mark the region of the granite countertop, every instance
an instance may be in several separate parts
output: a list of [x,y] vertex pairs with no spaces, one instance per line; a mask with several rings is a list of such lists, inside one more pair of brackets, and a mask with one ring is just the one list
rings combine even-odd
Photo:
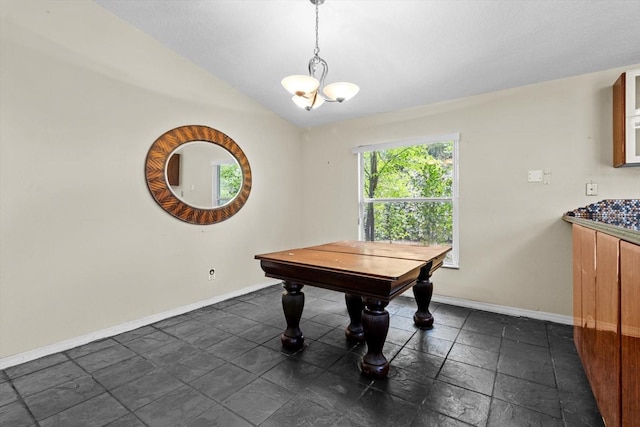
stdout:
[[583,207],[568,212],[563,215],[563,220],[590,228],[608,234],[626,241],[640,245],[640,199],[608,199]]

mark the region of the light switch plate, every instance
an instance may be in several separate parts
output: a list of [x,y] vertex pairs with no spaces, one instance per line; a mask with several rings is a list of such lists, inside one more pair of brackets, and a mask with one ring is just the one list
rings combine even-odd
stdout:
[[528,173],[528,182],[542,182],[543,178],[543,171],[541,170],[529,170]]

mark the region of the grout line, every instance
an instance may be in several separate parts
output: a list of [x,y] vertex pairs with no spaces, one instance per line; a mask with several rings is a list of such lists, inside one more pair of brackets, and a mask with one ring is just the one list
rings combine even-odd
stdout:
[[[205,394],[191,385],[167,371],[166,371],[164,366],[159,365],[150,359],[147,359],[144,355],[145,352],[140,353],[131,349],[128,345],[133,339],[123,343],[117,340],[114,335],[114,337],[103,338],[106,339],[113,339],[115,345],[120,345],[132,351],[136,355],[134,355],[127,359],[125,361],[135,357],[140,357],[153,365],[156,369],[160,369],[179,381],[182,385],[177,387],[182,387],[186,386],[193,390],[195,390],[202,395],[229,411],[235,415],[244,419],[246,419],[221,403]],[[443,362],[440,366],[435,376],[437,378],[441,372],[445,363],[449,358],[451,352],[462,332],[465,325],[469,322],[470,314],[477,310],[472,309],[468,309],[468,312],[461,326],[456,328],[457,332],[453,340],[451,345],[443,359]],[[107,388],[90,373],[77,363],[76,359],[69,357],[66,350],[61,352],[68,360],[70,360],[97,383],[104,388],[105,392],[113,398],[125,408],[130,414],[134,414],[135,418],[142,422],[138,417],[135,411],[130,410],[112,394],[110,389]],[[552,357],[551,346],[551,341],[549,331],[549,322],[545,322],[545,329],[547,345],[546,348],[549,353],[553,368],[554,375],[555,389],[559,391],[556,366],[556,360]],[[206,349],[199,348],[188,342],[185,339],[168,332],[161,328],[151,324],[150,327],[154,329],[153,331],[135,338],[136,339],[142,338],[150,334],[160,331],[170,336],[175,339],[194,347],[199,351],[208,353]],[[401,344],[391,343],[400,347],[398,351],[394,353],[389,362],[390,363],[395,360],[400,352],[408,346],[408,342],[416,336],[422,329],[418,328],[414,328],[413,331],[406,331],[411,332],[410,336]],[[363,383],[363,389],[355,399],[354,401],[357,401],[363,398],[368,391],[374,389],[379,392],[386,393],[386,391],[375,388],[375,379],[369,379],[367,383]],[[492,411],[491,411],[493,400],[502,400],[494,397],[499,372],[498,371],[498,365],[496,364],[496,368],[493,370],[495,374],[491,391],[490,400],[489,409],[487,413],[487,420],[490,418]],[[507,326],[503,323],[500,336],[500,344],[498,347],[498,359],[497,363],[499,363],[502,351],[507,338]],[[28,410],[30,415],[35,421],[38,426],[40,425],[33,415],[20,394],[16,390],[12,380],[3,370],[0,374],[7,378],[7,379],[16,392],[24,407]],[[264,374],[282,363],[287,359],[304,350],[305,346],[291,355],[285,354],[286,358],[285,358],[275,366],[272,367],[268,370],[259,375],[255,374],[257,378],[263,378],[263,380],[268,381],[281,387],[279,384],[274,383],[263,377]],[[286,389],[293,393],[291,397],[272,414],[270,416],[272,416],[285,405],[292,401],[299,394],[288,388],[284,387]],[[89,400],[94,398],[97,396],[93,396],[89,398],[77,403],[54,414],[46,418],[48,418],[88,401]],[[349,353],[351,353],[352,348],[350,349],[344,349],[338,348],[342,353],[338,360],[340,360]],[[64,362],[57,363],[51,366],[48,366],[26,374],[27,375],[56,366],[67,361],[62,361]],[[501,374],[520,380],[530,382],[536,384],[541,384],[534,381],[505,374]],[[165,396],[167,395],[165,394],[150,402],[149,402],[136,410],[139,410],[155,402]],[[560,400],[561,420],[566,423],[564,411],[562,409],[563,405],[562,400]],[[321,338],[329,333],[342,327],[342,325],[338,325],[321,335],[319,338]],[[105,350],[103,347],[99,349],[95,350],[81,356],[79,357],[84,357]],[[266,345],[263,345],[273,340],[273,337],[261,344],[256,344],[256,346],[261,346],[270,350],[274,350]],[[225,311],[232,306],[219,309],[234,315],[245,318],[242,314],[234,313],[230,311]],[[229,334],[229,338],[234,336],[246,339],[235,333],[221,330],[223,333]],[[417,406],[421,409],[426,401],[428,394],[426,395]],[[246,303],[262,307],[251,302],[251,299],[241,301],[238,303]],[[331,365],[325,368],[321,366],[322,371],[321,375],[329,371]],[[332,408],[328,408],[333,412],[340,415],[344,415],[344,413]],[[395,314],[390,315],[390,320],[393,318],[406,318],[403,316],[399,316]],[[527,407],[526,409],[538,413],[548,415],[548,414]],[[184,319],[184,321],[192,320],[200,322],[196,316],[188,319]],[[206,328],[219,329],[214,326],[201,322],[206,325]],[[106,368],[123,362],[124,361],[119,361],[105,367]],[[325,300],[335,304],[339,304],[339,302],[329,300]],[[436,413],[442,413],[432,408],[428,408]],[[224,360],[224,364],[233,364],[231,362]],[[404,400],[405,399],[390,392],[394,396]],[[450,417],[456,419],[455,417],[443,413],[446,417]],[[522,406],[511,402],[510,404],[520,407]],[[325,313],[336,314],[332,311],[326,311]],[[467,390],[474,391],[465,387],[457,386]],[[163,347],[169,343],[163,343],[159,348]],[[267,296],[267,294],[262,294],[258,297]],[[264,321],[257,321],[260,325],[260,323],[264,324]],[[333,348],[337,348],[329,344],[325,344]],[[209,370],[204,376],[214,370]],[[306,319],[306,321],[314,321],[311,319]],[[437,313],[437,309],[435,309],[433,313]],[[171,324],[166,327],[175,326]],[[202,415],[205,411],[196,416]],[[545,348],[543,345],[538,347]],[[245,368],[239,367],[241,369],[246,370]],[[175,389],[168,392],[172,393]],[[316,366],[315,364],[311,363],[311,365]],[[440,325],[444,327],[448,325]],[[458,362],[462,364],[466,362]],[[432,381],[431,382],[435,381],[435,377]],[[515,342],[521,342],[516,340],[515,340]],[[525,344],[534,345],[530,343]],[[310,341],[316,341],[315,339]],[[475,366],[474,364],[469,366]],[[324,406],[320,405],[318,406],[322,407]],[[198,331],[192,332],[197,333]],[[254,321],[254,319],[249,319]],[[325,326],[330,326],[322,324]],[[446,341],[451,341],[447,339]],[[16,378],[23,377],[21,376]],[[123,385],[129,382],[122,384]],[[186,336],[192,335],[190,334]],[[225,341],[223,340],[219,342]],[[242,354],[248,353],[246,352]],[[183,358],[179,360],[185,359]],[[211,353],[210,354],[215,355]]]
[[17,399],[16,401],[22,405],[25,410],[26,410],[34,422],[38,427],[40,426],[40,424],[21,394],[17,389],[14,384],[12,379],[8,378],[8,374],[7,376],[3,371],[3,373],[7,378],[9,384],[16,394],[17,395]]

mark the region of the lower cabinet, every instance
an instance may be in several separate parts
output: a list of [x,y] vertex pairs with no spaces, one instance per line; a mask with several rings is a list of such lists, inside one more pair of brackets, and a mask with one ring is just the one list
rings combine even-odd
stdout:
[[574,334],[574,340],[602,416],[607,426],[640,426],[640,247],[604,233],[574,224],[573,230]]
[[618,263],[619,257],[619,239],[599,232],[596,235],[596,272],[594,305],[595,313],[595,327],[593,339],[592,366],[590,373],[592,388],[598,402],[599,407],[607,426],[621,426],[620,401],[621,395],[620,380],[620,356],[621,352],[619,327],[620,321],[620,296]]
[[573,251],[574,311],[574,340],[586,373],[589,378],[591,364],[583,362],[587,360],[592,360],[594,338],[595,334],[595,295],[596,252],[596,232],[584,227],[573,225]]
[[620,271],[621,293],[621,331],[622,335],[621,358],[622,402],[623,426],[640,426],[640,246],[623,241],[620,244]]

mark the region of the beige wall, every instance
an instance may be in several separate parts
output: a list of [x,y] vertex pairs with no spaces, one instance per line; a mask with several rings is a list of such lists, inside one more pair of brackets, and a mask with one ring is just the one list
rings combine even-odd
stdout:
[[[524,87],[312,129],[304,133],[303,151],[304,187],[308,192],[303,214],[306,223],[304,239],[309,244],[335,239],[357,239],[357,160],[350,150],[355,146],[422,136],[460,132],[459,164],[460,194],[460,270],[441,269],[434,276],[435,294],[569,316],[572,310],[571,226],[560,219],[564,212],[606,198],[640,198],[640,167],[613,169],[611,141],[611,85],[625,68],[617,69]],[[527,171],[531,169],[552,169],[551,185],[527,183]],[[599,196],[585,197],[585,185],[590,179],[599,184]]]
[[[352,146],[460,131],[460,270],[439,270],[434,277],[438,294],[566,315],[571,313],[570,226],[559,219],[563,212],[604,198],[640,197],[640,168],[615,169],[611,168],[611,85],[623,68],[307,130],[300,131],[89,1],[1,0],[0,51],[0,357],[7,357],[265,282],[264,277],[252,255],[266,250],[357,237],[357,171]],[[152,142],[165,131],[184,124],[203,124],[219,129],[235,139],[247,155],[253,171],[253,188],[245,209],[221,224],[203,227],[180,222],[161,210],[149,194],[143,176],[144,158]],[[552,185],[526,183],[528,169],[552,169]],[[585,197],[584,184],[591,179],[599,183],[599,197]],[[208,268],[216,267],[216,281],[208,281]]]
[[[2,1],[1,42],[0,199],[0,357],[10,356],[265,282],[254,254],[298,244],[301,237],[299,130],[107,12],[92,1]],[[253,188],[247,204],[237,215],[220,224],[200,227],[178,221],[160,209],[149,194],[144,177],[144,160],[153,140],[169,129],[190,123],[215,127],[235,139],[247,155],[253,171]],[[209,267],[216,267],[216,281],[208,281]]]

